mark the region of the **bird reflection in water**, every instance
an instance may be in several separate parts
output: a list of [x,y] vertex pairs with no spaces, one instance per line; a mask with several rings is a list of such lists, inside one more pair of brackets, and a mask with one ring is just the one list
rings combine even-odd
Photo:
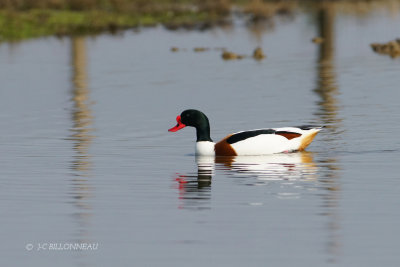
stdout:
[[[200,209],[210,208],[211,187],[215,169],[222,171],[228,171],[227,176],[231,178],[239,178],[247,184],[254,185],[266,185],[273,181],[286,181],[313,182],[317,181],[317,167],[313,161],[312,153],[308,152],[300,152],[296,153],[286,153],[261,156],[245,156],[223,157],[217,157],[197,156],[196,161],[198,169],[197,174],[189,174],[183,175],[179,174],[176,178],[180,201],[179,208]],[[297,188],[299,188],[299,184],[293,183]],[[279,197],[285,195],[284,191]]]
[[178,208],[203,209],[208,209],[210,208],[208,200],[210,200],[211,196],[211,185],[212,177],[214,173],[214,157],[205,157],[197,156],[196,159],[196,163],[198,167],[197,173],[183,175],[179,174],[178,175],[175,180],[178,182],[179,198],[181,201]]
[[316,180],[315,174],[317,168],[313,162],[312,153],[308,152],[300,152],[296,153],[283,153],[259,156],[246,156],[224,157],[217,157],[216,162],[221,168],[229,170],[229,175],[233,177],[255,177],[256,179],[255,183],[263,183],[263,181],[286,180]]

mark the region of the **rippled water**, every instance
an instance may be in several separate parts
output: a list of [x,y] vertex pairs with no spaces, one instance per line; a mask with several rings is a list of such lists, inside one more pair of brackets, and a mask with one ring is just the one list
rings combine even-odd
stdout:
[[[385,42],[400,36],[400,17],[377,12],[360,17],[336,12],[328,8],[315,15],[299,14],[290,20],[277,19],[273,28],[265,28],[265,32],[251,31],[239,20],[234,27],[198,32],[165,30],[161,27],[134,32],[128,31],[120,36],[77,37],[69,39],[45,38],[0,46],[0,76],[2,83],[0,93],[0,160],[1,258],[5,266],[127,266],[326,266],[398,266],[400,262],[398,251],[400,216],[400,184],[398,170],[400,143],[396,133],[400,130],[399,60],[375,54],[368,47],[371,42]],[[175,117],[186,108],[199,108],[210,117],[212,137],[217,140],[232,132],[256,128],[286,126],[313,123],[327,126],[304,153],[284,154],[257,157],[199,158],[194,157],[194,129],[185,129],[174,134],[166,131],[175,124]],[[238,61],[222,61],[219,48],[224,47],[235,52],[250,55],[259,44],[267,54],[267,60],[258,62],[248,58]],[[68,244],[97,244],[96,249],[73,251]],[[326,42],[318,46],[309,41],[319,34]],[[202,53],[195,53],[192,49],[199,46],[214,48]],[[178,52],[170,52],[172,45],[181,48]]]

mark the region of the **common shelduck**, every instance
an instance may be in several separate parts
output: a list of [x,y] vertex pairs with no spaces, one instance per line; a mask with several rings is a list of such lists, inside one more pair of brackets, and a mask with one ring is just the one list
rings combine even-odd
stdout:
[[317,126],[307,125],[296,127],[273,128],[267,129],[258,129],[234,133],[227,136],[217,143],[213,142],[210,136],[210,128],[209,121],[206,115],[200,111],[192,109],[184,110],[176,119],[178,121],[176,126],[167,131],[175,132],[187,126],[195,127],[197,136],[196,145],[196,155],[215,156],[263,155],[286,152],[294,152],[304,150],[312,141],[316,135],[323,127]]

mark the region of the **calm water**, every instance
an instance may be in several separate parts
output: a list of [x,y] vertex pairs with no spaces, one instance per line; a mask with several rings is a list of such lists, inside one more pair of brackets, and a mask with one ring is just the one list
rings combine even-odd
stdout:
[[[248,30],[240,19],[235,26],[201,32],[167,31],[160,27],[136,32],[129,31],[120,36],[79,37],[70,39],[47,38],[0,45],[0,210],[1,266],[92,266],[381,266],[399,266],[400,184],[398,169],[400,150],[399,60],[374,54],[368,45],[372,42],[386,42],[400,36],[400,16],[378,12],[357,16],[335,12],[327,8],[318,17],[299,13],[293,19],[276,19],[273,27],[265,27],[264,31]],[[212,137],[217,140],[232,132],[254,128],[286,126],[313,123],[327,125],[305,153],[220,159],[194,158],[194,130],[188,128],[173,134],[166,131],[175,124],[175,117],[185,108],[198,108],[210,117]],[[214,48],[225,47],[237,53],[248,54],[258,45],[262,46],[268,58],[260,63],[249,58],[238,61],[223,61],[217,49],[195,54],[192,49],[198,46]],[[66,247],[75,244],[93,244],[96,250],[50,250],[50,245]],[[321,47],[309,41],[319,34],[327,41]],[[169,50],[173,46],[187,49],[174,53]]]

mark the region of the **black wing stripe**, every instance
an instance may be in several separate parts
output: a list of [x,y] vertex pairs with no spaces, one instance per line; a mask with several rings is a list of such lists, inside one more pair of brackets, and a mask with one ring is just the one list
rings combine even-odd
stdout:
[[231,136],[226,140],[229,144],[233,144],[237,142],[245,140],[249,138],[257,136],[263,134],[275,134],[276,131],[272,129],[263,129],[261,130],[247,131],[234,134]]

